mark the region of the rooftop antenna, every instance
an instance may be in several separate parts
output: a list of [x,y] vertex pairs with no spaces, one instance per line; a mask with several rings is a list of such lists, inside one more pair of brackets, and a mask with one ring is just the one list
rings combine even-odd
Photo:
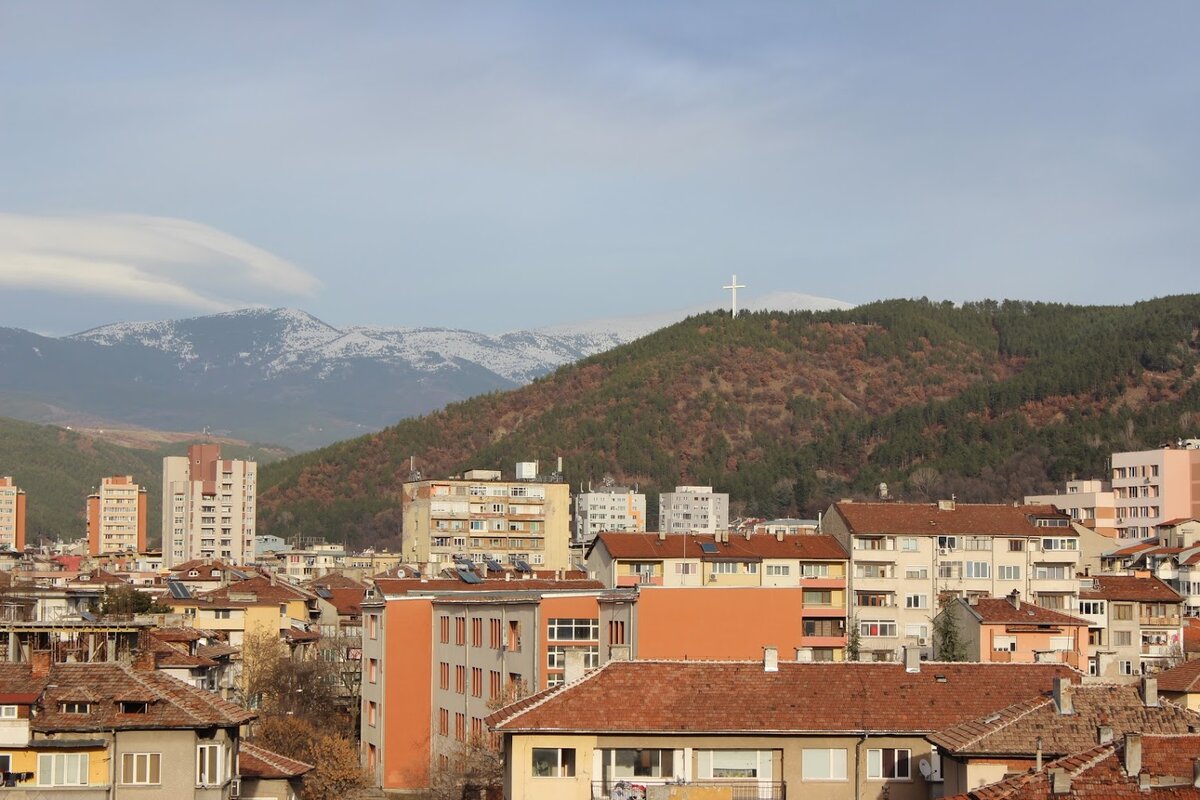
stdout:
[[738,284],[736,274],[732,274],[731,284],[722,287],[723,289],[731,291],[731,316],[736,319],[737,313],[737,303],[736,299],[737,295],[737,290],[741,288],[746,288],[746,286]]

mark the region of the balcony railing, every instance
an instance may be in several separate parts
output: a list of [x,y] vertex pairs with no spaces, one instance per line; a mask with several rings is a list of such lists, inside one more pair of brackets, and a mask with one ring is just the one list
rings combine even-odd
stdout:
[[633,778],[619,781],[596,781],[591,784],[591,800],[686,800],[692,791],[708,800],[787,800],[786,782],[757,781],[753,780],[730,781],[708,780],[689,782],[664,782],[660,779],[648,778]]

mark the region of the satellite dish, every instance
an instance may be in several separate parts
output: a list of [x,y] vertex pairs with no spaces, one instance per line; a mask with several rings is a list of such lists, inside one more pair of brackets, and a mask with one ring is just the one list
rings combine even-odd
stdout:
[[921,774],[927,780],[931,777],[932,769],[929,759],[920,759],[918,763],[918,767]]

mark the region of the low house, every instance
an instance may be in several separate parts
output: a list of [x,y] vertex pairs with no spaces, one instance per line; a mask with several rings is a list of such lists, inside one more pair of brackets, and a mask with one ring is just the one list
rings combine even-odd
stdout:
[[1173,702],[1195,711],[1200,711],[1200,660],[1188,660],[1157,674],[1158,688],[1163,697]]
[[1057,680],[1052,695],[1035,697],[941,731],[927,738],[940,751],[946,795],[972,790],[1041,767],[1045,762],[1101,745],[1108,745],[1128,734],[1182,735],[1200,731],[1200,715],[1159,697],[1154,678],[1145,678],[1141,685],[1076,685]]
[[1085,671],[1088,664],[1088,621],[1025,601],[1015,591],[1006,598],[957,598],[946,605],[935,620],[935,629],[945,614],[951,616],[966,649],[966,660],[992,662],[1060,662]]
[[654,785],[673,784],[670,791],[699,790],[695,797],[747,796],[768,800],[807,796],[845,800],[886,796],[893,800],[925,800],[940,788],[941,764],[926,735],[1051,691],[1055,678],[1079,681],[1081,674],[1061,664],[920,663],[915,649],[907,651],[905,663],[782,663],[769,648],[762,661],[612,661],[575,682],[532,695],[491,714],[486,723],[504,740],[506,798],[627,798]]
[[299,800],[302,796],[303,776],[312,770],[314,766],[288,758],[248,742],[243,742],[240,747],[239,754],[240,797],[258,800]]

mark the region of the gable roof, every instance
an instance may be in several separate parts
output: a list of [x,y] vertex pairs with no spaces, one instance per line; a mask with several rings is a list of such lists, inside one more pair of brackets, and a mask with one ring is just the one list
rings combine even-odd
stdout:
[[1094,747],[1097,743],[1097,731],[1100,726],[1110,727],[1118,738],[1125,733],[1184,734],[1200,729],[1200,715],[1175,704],[1160,700],[1157,707],[1146,707],[1136,685],[1120,685],[1074,685],[1064,688],[1072,704],[1072,714],[1060,714],[1052,697],[1040,696],[1001,709],[991,714],[955,725],[926,737],[940,748],[955,755],[995,756],[1034,756],[1040,746],[1049,757],[1062,756]]
[[[848,555],[842,544],[833,536],[813,534],[787,535],[780,541],[772,534],[751,534],[749,538],[733,533],[727,542],[719,541],[715,535],[681,534],[667,534],[661,539],[658,533],[626,532],[608,532],[598,534],[589,548],[589,554],[598,546],[604,547],[613,558],[672,559],[684,558],[708,561],[736,558],[741,560],[782,559],[847,560]],[[706,552],[701,545],[705,545],[716,552]]]
[[1094,589],[1080,589],[1080,599],[1099,599],[1123,601],[1162,602],[1180,603],[1184,598],[1158,578],[1115,575],[1099,575],[1091,577]]
[[1172,692],[1200,692],[1200,660],[1189,660],[1155,675],[1160,690]]
[[1028,625],[1049,625],[1088,626],[1090,622],[1057,611],[1039,606],[1027,601],[1021,601],[1018,609],[1006,598],[978,598],[973,604],[960,598],[958,601],[983,623],[989,624]]
[[243,741],[239,744],[238,753],[239,774],[243,777],[262,779],[286,779],[298,777],[314,769],[314,766],[284,756],[249,742]]
[[761,661],[612,661],[571,684],[547,690],[501,709],[486,719],[499,732],[568,731],[608,733],[665,733],[930,732],[976,717],[1049,690],[1056,676],[1078,681],[1081,673],[1059,664],[922,663],[919,672],[907,672],[903,663],[842,662],[816,663],[779,662],[778,672],[765,672]]
[[453,592],[502,592],[539,591],[587,591],[602,590],[606,588],[602,582],[595,580],[551,580],[531,578],[523,578],[510,580],[486,578],[475,584],[468,584],[457,578],[436,578],[432,579],[410,578],[377,578],[374,582],[376,591],[384,595],[396,595]]
[[839,502],[832,507],[843,519],[852,534],[952,535],[1019,536],[1079,536],[1071,526],[1051,528],[1037,527],[1031,519],[1038,517],[1070,520],[1069,516],[1048,505],[972,504],[954,503],[952,508],[943,508],[936,504]]
[[268,605],[297,601],[311,601],[317,597],[307,591],[280,580],[273,581],[264,575],[251,578],[198,594],[188,599],[167,598],[168,603],[175,606],[185,606],[196,605],[217,608]]

